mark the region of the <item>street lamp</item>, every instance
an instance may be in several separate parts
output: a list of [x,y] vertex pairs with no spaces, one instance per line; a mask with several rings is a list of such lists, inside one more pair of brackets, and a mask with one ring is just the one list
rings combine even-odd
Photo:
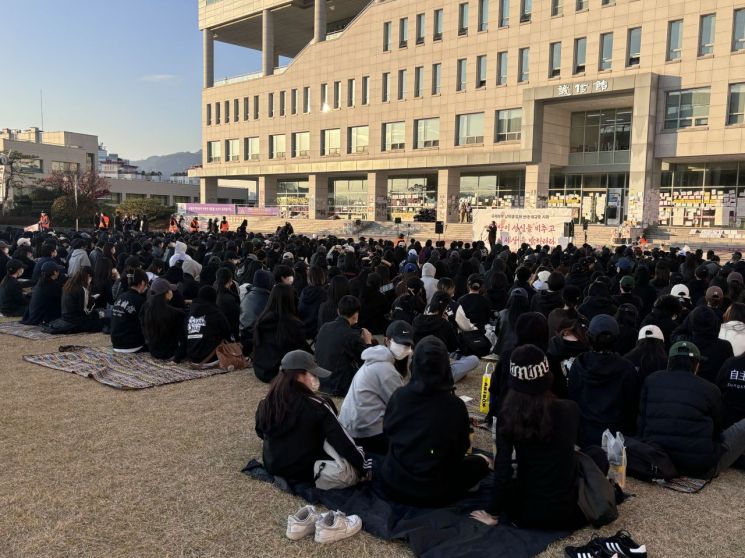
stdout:
[[[79,231],[78,201],[78,178],[77,174],[73,174],[73,179],[74,200],[75,206],[75,226],[76,232]],[[65,175],[64,180],[66,184],[70,181],[69,175]]]

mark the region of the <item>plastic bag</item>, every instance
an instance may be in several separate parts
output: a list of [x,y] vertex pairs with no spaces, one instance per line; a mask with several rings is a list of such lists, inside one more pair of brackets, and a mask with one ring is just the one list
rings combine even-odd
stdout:
[[495,330],[495,326],[491,324],[486,324],[485,328],[485,332],[484,334],[491,344],[491,349],[492,351],[497,342],[497,335]]
[[606,453],[609,464],[608,479],[619,485],[621,489],[625,488],[626,475],[627,471],[627,459],[625,441],[622,433],[617,432],[615,438],[609,430],[605,430],[602,436],[602,448]]

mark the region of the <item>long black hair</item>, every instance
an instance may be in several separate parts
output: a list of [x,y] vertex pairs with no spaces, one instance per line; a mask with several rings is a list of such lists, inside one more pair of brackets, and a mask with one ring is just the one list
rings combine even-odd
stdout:
[[92,277],[92,269],[88,266],[83,266],[73,276],[69,277],[64,286],[63,289],[66,294],[70,294],[78,288],[88,288],[88,279]]
[[302,327],[302,323],[298,317],[295,300],[295,293],[292,286],[279,283],[274,285],[271,292],[265,308],[257,320],[254,332],[254,347],[260,347],[262,342],[261,338],[260,327],[263,322],[272,319],[276,319],[276,328],[273,333],[277,340],[279,345],[285,345],[294,341],[292,337],[294,333],[297,329],[289,326],[293,325]]
[[312,392],[307,386],[298,379],[299,375],[305,372],[304,370],[280,370],[279,374],[273,379],[270,385],[269,390],[264,400],[265,412],[265,422],[264,427],[267,431],[271,431],[274,427],[284,424],[289,416],[294,411],[293,402],[298,396],[311,396]]
[[523,442],[527,443],[546,442],[550,437],[553,430],[553,424],[550,409],[555,397],[550,390],[540,394],[528,394],[509,389],[503,401],[499,415],[500,433],[504,436],[510,438],[517,443]]
[[184,319],[184,312],[170,305],[166,298],[166,294],[161,294],[157,295],[149,294],[142,308],[141,322],[143,334],[148,341],[160,339],[174,334],[173,325],[176,322],[182,323]]
[[667,365],[667,357],[664,341],[655,338],[647,337],[637,341],[636,350],[640,353],[638,374],[641,382],[650,374],[656,371],[666,369]]

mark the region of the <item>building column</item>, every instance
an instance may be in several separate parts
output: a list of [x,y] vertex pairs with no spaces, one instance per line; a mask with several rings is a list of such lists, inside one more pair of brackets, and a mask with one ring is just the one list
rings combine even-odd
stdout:
[[645,74],[637,77],[634,92],[629,172],[629,192],[627,220],[633,225],[644,227],[657,225],[659,220],[659,194],[661,167],[661,162],[654,157],[653,149],[655,137],[658,77],[654,74]]
[[458,199],[460,192],[460,169],[445,168],[438,171],[437,195],[437,220],[446,223],[456,223],[459,221],[458,208],[459,206]]
[[218,181],[217,177],[200,178],[200,203],[216,203],[218,196]]
[[309,219],[326,219],[328,216],[328,185],[329,175],[320,173],[318,174],[312,174],[308,176],[309,198]]
[[326,0],[314,0],[314,43],[325,41],[326,37],[327,23],[327,13]]
[[547,162],[538,162],[540,163],[526,165],[525,174],[525,198],[524,207],[533,209],[538,208],[545,208],[548,204],[548,195],[550,176],[550,164]]
[[212,31],[206,28],[203,32],[203,88],[211,88],[214,84],[214,40]]
[[257,196],[258,206],[262,208],[276,206],[277,202],[277,177],[272,175],[263,175],[258,177],[257,192]]
[[367,198],[368,202],[367,215],[367,220],[372,220],[378,222],[383,222],[387,221],[388,201],[388,192],[387,173],[377,171],[375,172],[368,172],[367,177]]
[[262,72],[264,76],[272,75],[274,71],[275,52],[274,39],[274,25],[272,12],[266,8],[262,13]]

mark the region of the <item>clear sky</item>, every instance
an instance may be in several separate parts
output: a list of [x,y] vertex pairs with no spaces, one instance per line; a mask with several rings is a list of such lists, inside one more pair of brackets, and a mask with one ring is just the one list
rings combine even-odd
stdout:
[[[200,149],[201,127],[202,41],[197,26],[197,0],[0,0],[0,16],[3,37],[2,68],[0,76],[0,128],[41,127],[40,90],[43,90],[44,129],[73,131],[97,135],[109,150],[129,159]],[[215,43],[215,79],[260,70],[259,52]]]

